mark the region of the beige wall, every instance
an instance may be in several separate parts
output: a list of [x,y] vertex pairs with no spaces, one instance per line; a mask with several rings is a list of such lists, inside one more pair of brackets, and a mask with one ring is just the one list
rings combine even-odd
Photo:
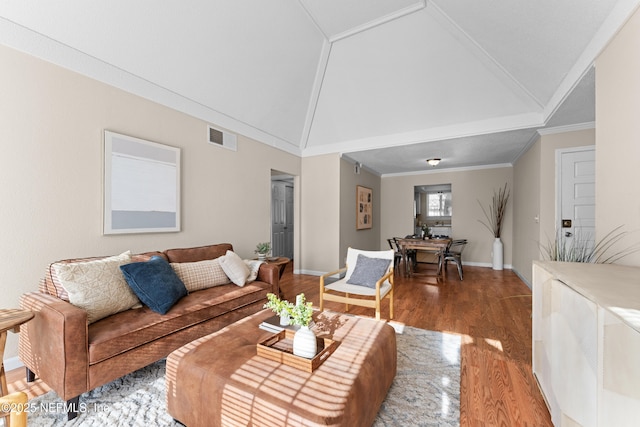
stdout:
[[[616,226],[621,225],[632,234],[616,248],[621,249],[631,244],[640,242],[640,169],[638,165],[640,152],[640,11],[636,11],[624,27],[614,38],[596,60],[596,137],[597,141],[596,158],[596,232],[599,239]],[[622,259],[618,263],[628,265],[640,266],[640,253],[636,253]]]
[[[390,249],[386,242],[380,247],[381,211],[380,207],[382,202],[380,188],[381,178],[361,168],[360,174],[354,174],[354,164],[341,159],[341,166],[340,197],[341,201],[340,216],[340,267],[344,266],[344,261],[348,247],[352,247],[365,250],[373,250]],[[373,203],[373,220],[371,229],[356,230],[356,188],[357,184],[372,189]]]
[[[395,236],[404,236],[413,233],[413,212],[414,186],[423,185],[452,184],[452,238],[465,238],[469,240],[463,256],[464,263],[487,266],[491,266],[493,237],[491,233],[477,221],[484,218],[479,201],[486,207],[491,201],[493,192],[507,183],[513,196],[513,170],[509,167],[471,170],[452,172],[432,172],[419,175],[389,176],[382,179],[381,233],[380,240],[381,247],[385,247],[387,238]],[[512,198],[510,198],[502,234],[505,268],[512,264],[512,217],[513,213]]]
[[578,147],[591,146],[595,145],[595,129],[585,129],[583,130],[559,132],[542,135],[516,163],[514,167],[514,260],[513,268],[530,286],[532,271],[532,260],[541,259],[541,248],[554,238],[556,225],[556,158],[558,150]]
[[[17,307],[20,294],[36,289],[48,263],[63,258],[113,254],[128,250],[136,252],[230,241],[241,256],[252,257],[256,242],[270,239],[270,170],[274,169],[294,175],[301,174],[301,159],[239,135],[237,152],[206,144],[206,123],[16,51],[0,46],[0,63],[8,65],[0,67],[0,184],[0,223],[3,229],[0,245],[0,257],[3,267],[0,271],[1,307]],[[182,232],[174,233],[102,236],[102,136],[105,129],[182,148]],[[17,356],[17,338],[10,333],[5,358]]]
[[540,213],[540,185],[541,145],[539,140],[525,154],[520,157],[514,166],[513,217],[514,226],[513,259],[513,270],[531,284],[531,279],[532,260],[539,258]]
[[302,158],[301,197],[301,215],[303,219],[301,227],[301,254],[300,261],[297,266],[297,272],[309,274],[322,274],[336,269],[340,260],[339,250],[340,232],[340,159],[339,154],[331,154]]

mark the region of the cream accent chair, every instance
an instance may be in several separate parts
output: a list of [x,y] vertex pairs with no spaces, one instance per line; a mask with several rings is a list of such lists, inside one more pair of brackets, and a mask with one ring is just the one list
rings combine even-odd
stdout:
[[27,408],[28,396],[23,392],[17,392],[1,397],[0,398],[0,410],[7,406],[12,411],[8,413],[0,411],[0,416],[4,417],[6,427],[27,427]]
[[[394,263],[394,250],[378,251],[367,251],[348,248],[346,266],[338,270],[330,272],[320,276],[320,290],[319,294],[320,304],[320,311],[324,310],[324,300],[345,303],[347,312],[349,309],[349,304],[375,308],[376,319],[380,320],[381,302],[383,298],[388,297],[390,302],[390,319],[392,319],[394,314],[393,309],[393,295],[394,291],[393,287],[394,279],[393,271]],[[370,258],[380,258],[389,260],[389,266],[386,271],[376,282],[374,288],[347,283],[354,272],[359,253]],[[341,279],[328,285],[324,285],[327,277],[346,272],[345,276]]]

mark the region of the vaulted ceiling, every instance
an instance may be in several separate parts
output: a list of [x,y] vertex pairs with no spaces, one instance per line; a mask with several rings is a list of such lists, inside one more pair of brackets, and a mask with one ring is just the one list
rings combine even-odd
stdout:
[[512,164],[535,138],[537,129],[553,126],[587,126],[595,120],[593,60],[638,5],[640,0],[260,0],[129,1],[63,0],[52,2],[24,0],[0,2],[0,43],[15,48],[192,115],[223,128],[301,156],[338,153],[378,174],[412,173],[433,169],[423,161],[428,157],[442,157],[439,169]]

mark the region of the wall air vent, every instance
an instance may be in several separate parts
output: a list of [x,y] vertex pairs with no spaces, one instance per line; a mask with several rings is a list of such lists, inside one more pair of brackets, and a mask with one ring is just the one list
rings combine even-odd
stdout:
[[207,127],[207,141],[211,144],[219,146],[236,151],[237,149],[237,139],[236,135],[220,130],[219,130],[209,125]]

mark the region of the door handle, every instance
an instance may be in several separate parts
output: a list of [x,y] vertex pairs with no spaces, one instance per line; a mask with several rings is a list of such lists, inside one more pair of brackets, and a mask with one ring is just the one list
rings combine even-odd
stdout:
[[565,232],[565,237],[571,237],[574,235],[570,232],[569,231]]

